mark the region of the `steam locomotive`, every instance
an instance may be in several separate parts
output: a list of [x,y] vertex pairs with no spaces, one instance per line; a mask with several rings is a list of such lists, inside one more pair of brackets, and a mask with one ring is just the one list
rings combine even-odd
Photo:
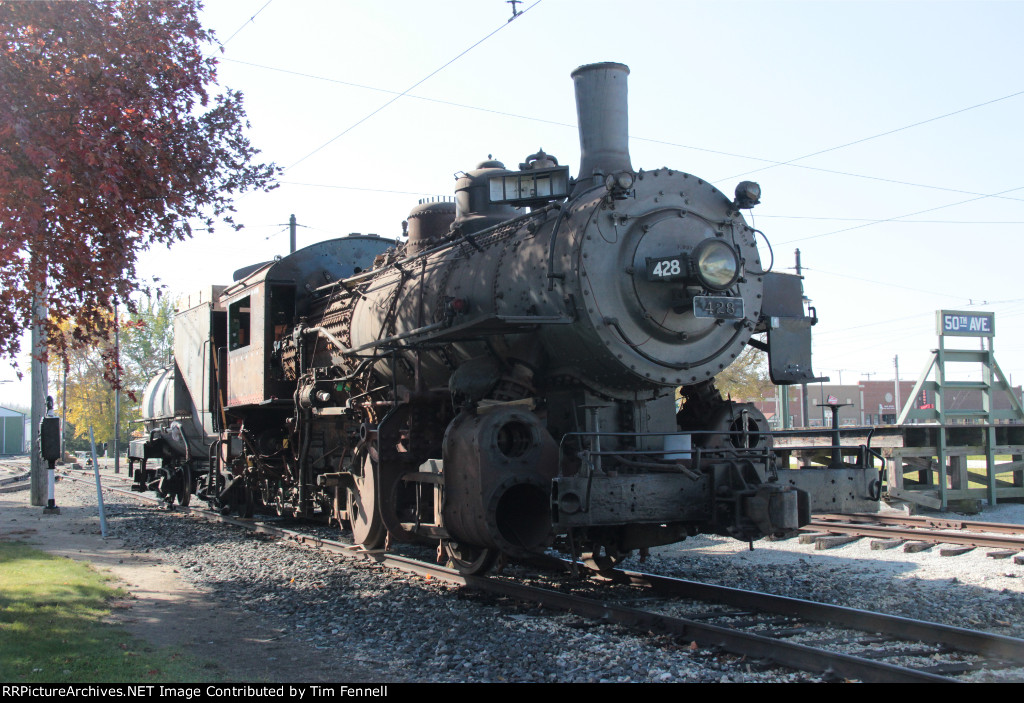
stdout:
[[500,552],[518,556],[555,546],[604,569],[631,553],[707,531],[746,541],[793,531],[808,521],[812,508],[863,509],[870,499],[868,472],[853,467],[794,471],[776,455],[765,418],[755,407],[722,398],[713,381],[749,344],[767,353],[772,380],[779,385],[811,380],[810,331],[817,317],[804,307],[801,278],[766,268],[742,211],[759,203],[760,187],[743,181],[731,199],[703,180],[675,169],[633,170],[628,151],[626,65],[600,62],[574,71],[582,157],[576,179],[552,156],[539,150],[513,170],[490,158],[457,178],[454,202],[421,202],[403,223],[404,242],[357,235],[314,244],[288,256],[238,271],[229,286],[215,286],[185,300],[175,320],[175,363],[151,381],[143,397],[147,437],[130,443],[130,471],[136,487],[187,503],[192,495],[246,516],[258,508],[301,517],[325,517],[351,529],[354,541],[371,550],[400,541],[439,541],[449,561],[467,574],[487,570]]

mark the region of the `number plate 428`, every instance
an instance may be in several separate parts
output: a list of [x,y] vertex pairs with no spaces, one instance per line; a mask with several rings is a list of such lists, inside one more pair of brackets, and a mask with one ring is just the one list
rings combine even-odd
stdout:
[[744,319],[743,299],[737,297],[715,296],[695,296],[693,300],[693,309],[695,317],[702,318],[729,319]]
[[652,281],[672,281],[681,280],[687,278],[686,263],[684,258],[681,254],[680,256],[656,258],[647,258],[647,280]]

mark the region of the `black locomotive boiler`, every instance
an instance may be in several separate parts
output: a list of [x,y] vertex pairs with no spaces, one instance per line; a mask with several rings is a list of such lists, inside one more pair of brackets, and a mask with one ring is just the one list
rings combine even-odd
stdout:
[[777,458],[764,417],[752,406],[721,398],[713,379],[750,344],[767,353],[772,379],[780,385],[810,380],[810,317],[804,312],[801,278],[766,269],[742,211],[758,204],[760,187],[743,181],[731,199],[700,178],[673,169],[635,170],[627,149],[626,65],[605,63],[580,67],[574,73],[582,155],[576,178],[542,150],[513,170],[491,159],[457,178],[454,202],[424,202],[409,214],[404,242],[357,235],[316,244],[280,259],[236,272],[236,281],[185,301],[175,323],[175,364],[151,382],[145,394],[146,438],[130,444],[135,485],[186,502],[192,494],[247,515],[257,506],[300,517],[324,516],[350,527],[355,541],[370,549],[409,539],[440,541],[450,560],[463,571],[484,571],[499,553],[522,554],[557,546],[603,568],[629,553],[706,531],[749,540],[796,530],[817,506],[834,511],[869,508],[871,473],[856,467],[792,470]]

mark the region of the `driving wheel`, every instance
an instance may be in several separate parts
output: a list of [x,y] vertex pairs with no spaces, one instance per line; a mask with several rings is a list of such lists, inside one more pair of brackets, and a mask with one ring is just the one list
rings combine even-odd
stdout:
[[444,540],[444,549],[449,565],[463,575],[474,575],[487,572],[492,568],[499,554],[499,550],[491,548],[486,548],[448,540]]
[[353,535],[353,540],[367,550],[378,549],[383,546],[386,532],[377,503],[378,498],[373,461],[368,455],[363,461],[359,473],[353,472],[353,487],[348,490],[347,509]]

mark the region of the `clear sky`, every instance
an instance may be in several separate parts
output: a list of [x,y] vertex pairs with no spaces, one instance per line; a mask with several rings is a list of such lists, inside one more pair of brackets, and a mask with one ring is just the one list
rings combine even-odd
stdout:
[[[209,0],[204,17],[223,43],[220,82],[245,93],[253,143],[286,170],[276,191],[243,196],[237,203],[242,232],[197,233],[195,240],[145,254],[139,269],[179,292],[230,281],[233,269],[288,252],[288,215],[297,215],[299,246],[355,231],[397,237],[403,219],[420,197],[452,194],[454,172],[470,169],[490,154],[512,167],[541,147],[575,170],[579,153],[571,70],[587,62],[616,61],[629,65],[630,145],[633,168],[670,167],[698,175],[730,195],[739,180],[758,180],[764,195],[752,218],[773,245],[776,268],[792,268],[798,246],[806,269],[805,289],[822,321],[815,327],[814,370],[844,383],[893,378],[893,358],[898,354],[901,379],[916,380],[936,343],[936,309],[982,310],[996,312],[995,356],[1016,385],[1024,382],[1024,242],[1024,70],[1024,2],[851,2],[528,0],[518,6],[525,13],[510,23],[511,5],[503,0],[388,0]],[[0,404],[29,402],[26,384],[0,384]],[[14,378],[5,366],[0,379]]]

